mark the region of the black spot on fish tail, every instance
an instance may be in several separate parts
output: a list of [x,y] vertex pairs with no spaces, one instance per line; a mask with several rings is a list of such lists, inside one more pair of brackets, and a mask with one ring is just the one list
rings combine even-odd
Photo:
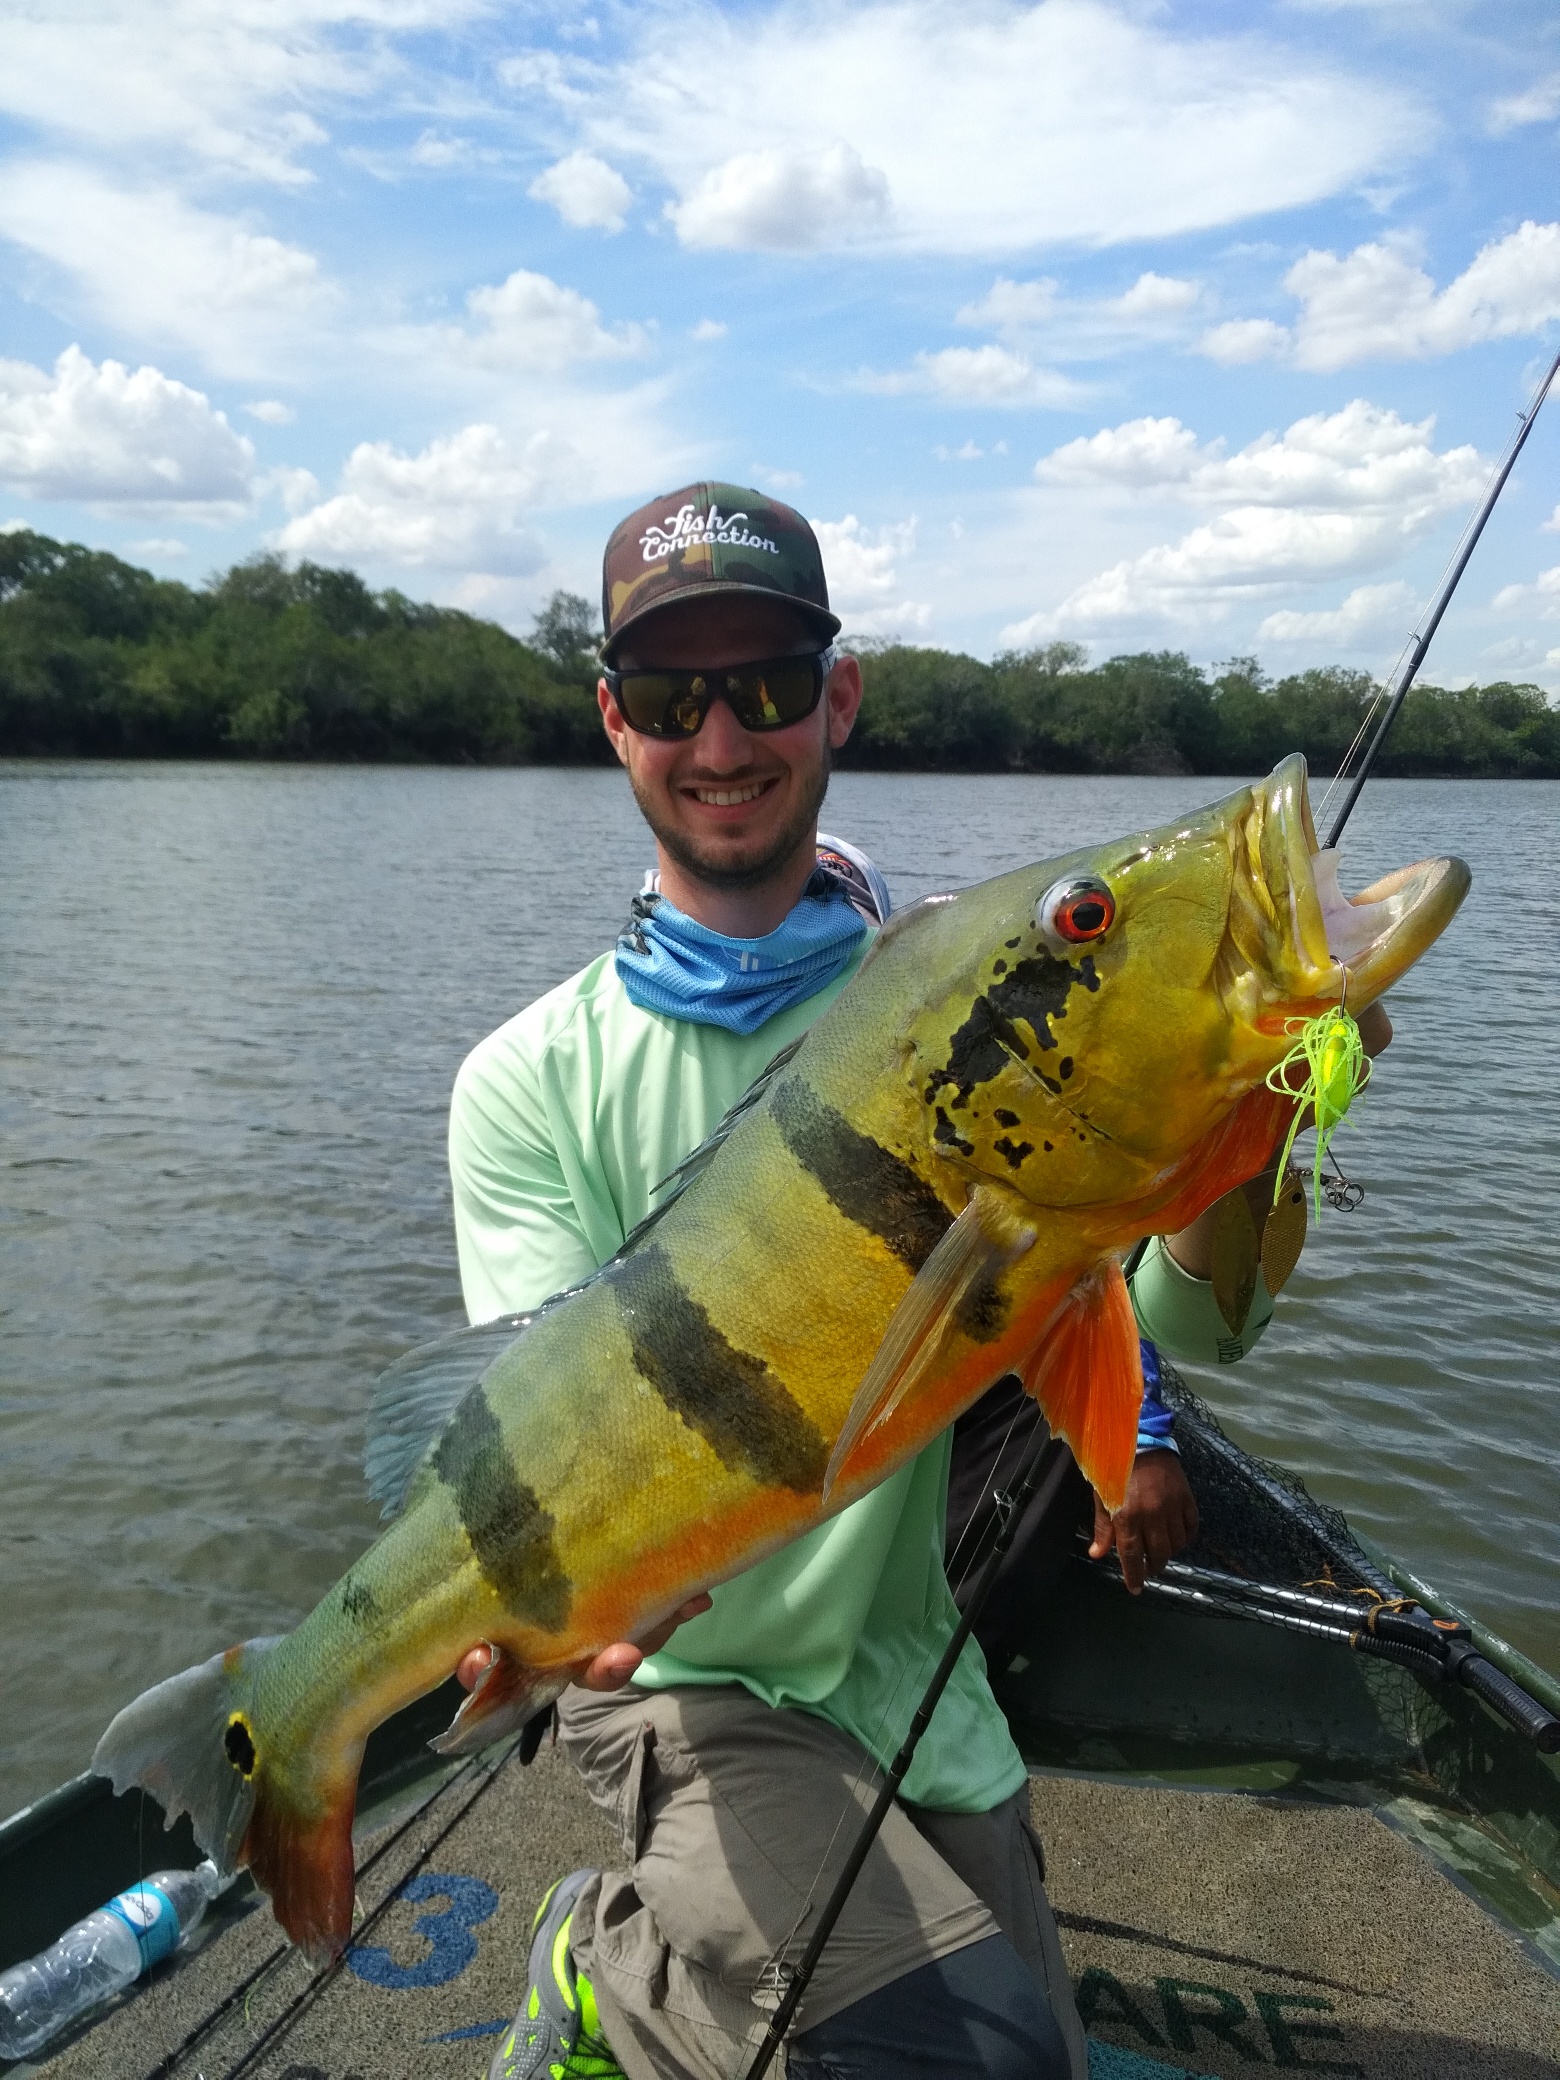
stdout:
[[910,1269],[918,1272],[954,1219],[930,1186],[911,1167],[822,1101],[799,1076],[779,1086],[771,1099],[771,1115],[793,1156],[819,1183],[837,1210],[847,1219],[878,1237]]
[[1072,1076],[1074,1069],[1074,1060],[1070,1055],[1062,1058],[1058,1065],[1058,1076],[1065,1081]]
[[821,1489],[830,1449],[825,1439],[779,1377],[758,1357],[732,1345],[697,1301],[681,1286],[666,1250],[650,1242],[604,1274],[613,1287],[638,1370],[682,1421],[705,1439],[728,1469],[742,1469],[763,1485],[805,1493]]
[[484,1575],[512,1612],[549,1631],[563,1630],[569,1612],[572,1585],[561,1566],[554,1538],[554,1520],[511,1465],[498,1420],[480,1385],[467,1394],[436,1446],[431,1464],[452,1492],[467,1536]]
[[253,1776],[258,1760],[257,1753],[249,1726],[242,1714],[235,1713],[230,1719],[224,1733],[223,1744],[226,1756],[232,1767],[246,1780]]
[[1012,1128],[1021,1125],[1020,1115],[1006,1108],[996,1108],[994,1115],[997,1123],[1005,1128]]
[[1015,1143],[1010,1137],[1005,1136],[996,1140],[993,1145],[996,1152],[1002,1155],[1012,1168],[1016,1169],[1020,1167],[1027,1156],[1033,1152],[1033,1144],[1027,1141]]

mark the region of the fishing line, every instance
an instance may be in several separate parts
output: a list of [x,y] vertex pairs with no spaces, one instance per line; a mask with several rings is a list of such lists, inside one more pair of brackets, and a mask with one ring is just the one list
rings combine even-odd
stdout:
[[[1391,683],[1390,698],[1325,844],[1328,850],[1335,848],[1388,734],[1406,698],[1437,629],[1560,368],[1560,355],[1558,351],[1534,392],[1490,478],[1478,507],[1464,528],[1422,622],[1411,636]],[[1322,804],[1323,809],[1343,776],[1342,765]]]
[[[258,1983],[295,1949],[291,1942],[283,1939],[200,2021],[192,2026],[160,2063],[146,2071],[141,2080],[165,2080],[177,2063],[207,2037],[240,2001],[246,2001]],[[484,1758],[480,1755],[469,1758],[439,1784],[358,1868],[354,1883],[369,1875],[411,1830],[425,1818],[439,1800],[470,1776]]]
[[[869,1774],[882,1774],[886,1767],[876,1753],[913,1671],[917,1678],[923,1673],[932,1650],[926,1638],[929,1620],[924,1617],[890,1694],[879,1713],[870,1745],[863,1742],[863,1758],[846,1794],[832,1832],[810,1880],[804,1900],[790,1928],[760,1973],[757,1988],[783,1995],[790,1969],[786,1957],[812,1907],[842,1830],[853,1810],[860,1810],[859,1794]],[[953,1552],[943,1565],[955,1598],[964,1587],[974,1567],[986,1526],[982,1527],[956,1581],[953,1577],[967,1542],[977,1525],[975,1514],[966,1519]],[[990,1470],[990,1480],[997,1484],[1003,1461],[1025,1408],[1022,1400],[1014,1409]],[[1033,1410],[1036,1427],[1045,1419],[1037,1404]]]
[[[488,1791],[517,1750],[521,1737],[517,1735],[483,1780],[419,1854],[377,1906],[367,1914],[352,1936],[354,1946],[371,1931],[401,1896],[409,1879],[425,1866],[429,1859]],[[320,1970],[222,2076],[222,2080],[238,2080],[251,2071],[268,2047],[283,2037],[310,2008],[339,1973],[345,1958],[345,1951]],[[426,1804],[413,1818],[419,1818],[428,1809]]]

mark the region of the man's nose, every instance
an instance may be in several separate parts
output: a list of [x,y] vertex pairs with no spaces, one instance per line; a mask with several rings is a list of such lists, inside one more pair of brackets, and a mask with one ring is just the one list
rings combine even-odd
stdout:
[[716,697],[708,710],[696,742],[696,756],[700,764],[724,770],[740,768],[751,763],[753,755],[752,739],[738,720],[728,701],[723,697]]

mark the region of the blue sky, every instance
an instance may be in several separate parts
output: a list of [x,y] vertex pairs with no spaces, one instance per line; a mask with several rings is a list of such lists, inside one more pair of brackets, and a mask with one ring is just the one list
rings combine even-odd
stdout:
[[[554,586],[596,594],[602,539],[631,505],[704,474],[778,492],[816,522],[848,629],[989,653],[1067,637],[1093,653],[1172,646],[1206,662],[1254,651],[1275,672],[1319,662],[1390,666],[1560,329],[1560,13],[1540,0],[1292,0],[1141,5],[1112,0],[563,4],[544,8],[457,0],[0,0],[0,520],[98,544],[190,581],[268,545],[497,617],[521,632]],[[1427,677],[1560,681],[1560,399],[1541,422],[1436,645]]]

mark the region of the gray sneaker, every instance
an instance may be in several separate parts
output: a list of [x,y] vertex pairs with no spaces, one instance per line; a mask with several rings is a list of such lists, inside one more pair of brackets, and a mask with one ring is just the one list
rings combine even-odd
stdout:
[[571,1872],[548,1892],[536,1913],[529,1959],[530,1983],[527,1996],[491,2064],[488,2080],[626,2080],[602,2033],[590,1979],[577,1971],[568,1943],[574,1905],[586,1884],[600,1874],[593,1868]]

